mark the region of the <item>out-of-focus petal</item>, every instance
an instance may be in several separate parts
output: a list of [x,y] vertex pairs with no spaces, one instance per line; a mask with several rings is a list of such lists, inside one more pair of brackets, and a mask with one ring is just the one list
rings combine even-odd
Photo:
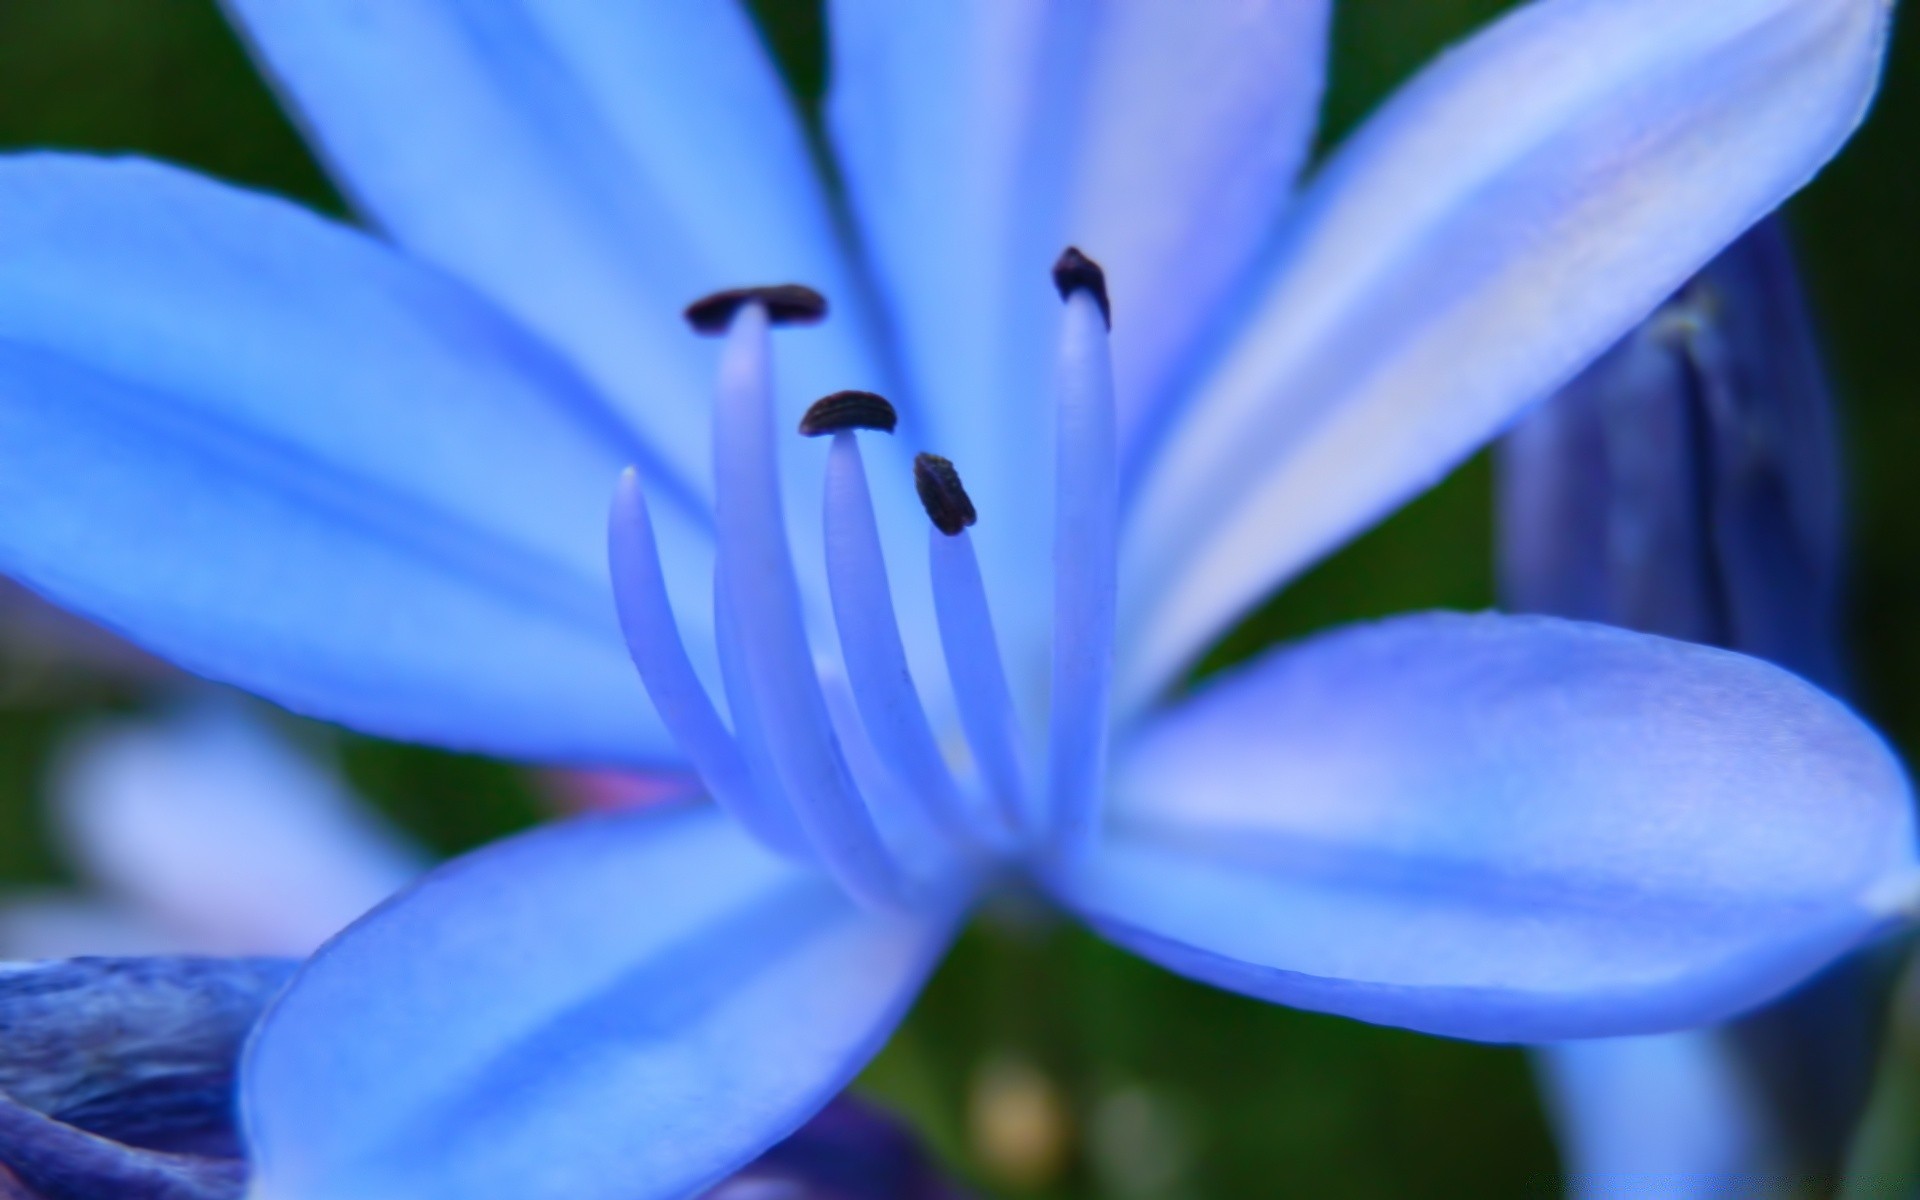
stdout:
[[1766,1132],[1751,1089],[1718,1031],[1697,1031],[1559,1043],[1538,1048],[1535,1062],[1564,1155],[1570,1200],[1615,1200],[1630,1196],[1655,1196],[1678,1200],[1766,1196]]
[[823,875],[764,853],[712,808],[581,818],[497,844],[435,873],[321,950],[263,1022],[243,1070],[242,1103],[262,1195],[315,1200],[410,1200],[497,1195],[619,1200],[683,1196],[743,1165],[827,1102],[882,1043],[947,942],[952,913],[919,916],[861,909]]
[[1259,659],[1149,726],[1116,765],[1117,833],[1065,891],[1110,936],[1183,973],[1273,1000],[1446,1035],[1492,1040],[1537,1040],[1652,1032],[1718,1019],[1775,995],[1886,925],[1920,890],[1909,785],[1881,739],[1836,701],[1776,667],[1719,650],[1550,618],[1425,615],[1344,630]]
[[[1022,578],[1046,568],[1046,498],[1032,481],[1046,478],[1048,358],[1058,313],[1048,270],[1063,246],[1074,241],[1104,265],[1114,299],[1118,385],[1123,424],[1140,424],[1269,236],[1308,144],[1325,68],[1325,0],[1186,5],[1136,0],[1090,5],[1074,0],[896,3],[891,0],[836,0],[830,5],[833,85],[827,113],[850,196],[895,323],[922,438],[958,465],[984,518],[979,544],[989,578]],[[1045,596],[1025,587],[996,612],[1010,636],[1021,675],[1045,628]]]
[[[298,208],[146,162],[35,155],[0,161],[0,512],[0,567],[52,599],[195,671],[246,687],[291,708],[383,734],[520,756],[642,763],[671,753],[629,664],[614,618],[603,545],[605,498],[623,464],[648,458],[565,363],[463,286]],[[709,536],[683,504],[660,534],[696,561]]]
[[1712,566],[1699,466],[1703,458],[1692,374],[1684,358],[1651,326],[1660,321],[1659,313],[1518,424],[1501,443],[1500,556],[1503,602],[1512,610],[1609,623],[1706,644],[1722,644],[1717,574]]
[[156,722],[125,722],[86,729],[65,746],[51,783],[56,820],[74,861],[89,877],[178,932],[184,945],[205,953],[305,955],[425,869],[425,857],[377,818],[344,784],[237,707],[206,706]]
[[1135,501],[1135,524],[1124,575],[1132,694],[1149,693],[1272,587],[1421,489],[1612,343],[1718,251],[1807,180],[1856,126],[1875,87],[1891,7],[1883,0],[1731,0],[1703,5],[1651,0],[1542,0],[1507,17],[1430,67],[1365,126],[1305,193],[1271,279],[1157,456]]
[[736,3],[642,3],[596,0],[226,0],[227,7],[303,120],[321,156],[374,223],[403,247],[471,282],[571,356],[634,426],[660,447],[680,483],[704,491],[709,477],[711,350],[688,335],[682,307],[719,288],[797,281],[820,289],[837,308],[830,325],[794,342],[788,364],[796,420],[805,402],[839,388],[879,386],[856,285],[842,255],[794,108],[743,5]]

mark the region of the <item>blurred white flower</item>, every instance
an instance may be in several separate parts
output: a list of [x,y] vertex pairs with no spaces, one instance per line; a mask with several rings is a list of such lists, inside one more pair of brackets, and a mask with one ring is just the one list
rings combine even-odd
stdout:
[[83,727],[61,748],[48,775],[45,794],[55,838],[86,887],[83,892],[23,895],[0,907],[0,953],[14,959],[145,953],[270,954],[303,956],[425,868],[428,857],[380,819],[335,773],[299,749],[259,716],[235,702],[202,702],[163,716],[115,719]]

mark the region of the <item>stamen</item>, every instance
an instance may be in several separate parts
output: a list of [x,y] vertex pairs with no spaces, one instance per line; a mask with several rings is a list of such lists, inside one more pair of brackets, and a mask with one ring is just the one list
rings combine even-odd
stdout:
[[891,434],[897,426],[897,415],[892,405],[882,397],[870,392],[848,390],[834,393],[815,402],[801,418],[797,431],[803,436],[816,437],[854,429],[869,429]]
[[938,627],[960,721],[982,777],[995,800],[1002,821],[1011,832],[1031,829],[1026,778],[1019,748],[1020,728],[1007,680],[977,558],[967,527],[974,515],[950,461],[923,454],[916,462],[916,483],[922,478],[921,463],[928,459],[944,467],[944,474],[965,506],[967,520],[947,529],[923,486],[921,494],[936,527],[930,534],[930,569]]
[[1050,832],[1060,850],[1070,853],[1084,848],[1094,836],[1104,784],[1115,622],[1118,494],[1116,416],[1103,287],[1062,287],[1066,302],[1057,375],[1054,627],[1049,762]]
[[749,683],[767,735],[768,746],[800,820],[831,871],[855,896],[887,905],[902,897],[901,875],[854,784],[833,732],[807,638],[782,508],[774,433],[768,311],[757,299],[743,307],[729,329],[721,363],[715,431],[716,514],[722,575],[739,629]]
[[713,589],[716,648],[720,664],[722,684],[730,711],[735,740],[760,802],[780,818],[784,827],[807,858],[817,858],[805,829],[800,824],[796,806],[790,798],[767,740],[766,728],[753,693],[732,592],[726,584],[724,565],[716,564]]
[[933,824],[962,845],[979,841],[959,791],[944,760],[911,675],[894,608],[869,487],[855,434],[841,431],[831,445],[825,484],[824,522],[828,582],[846,670],[856,706],[883,765],[902,784],[900,791],[926,807]]
[[1053,280],[1063,301],[1068,300],[1076,291],[1085,290],[1091,293],[1097,303],[1106,327],[1111,329],[1111,312],[1103,269],[1075,247],[1069,246],[1057,259],[1052,271]]
[[609,551],[618,617],[633,662],[664,725],[686,753],[710,795],[752,835],[773,850],[793,856],[810,857],[796,820],[777,800],[755,787],[741,750],[724,725],[692,666],[670,605],[655,534],[636,470],[628,467],[618,482],[609,525]]
[[818,323],[827,314],[827,302],[819,292],[798,283],[729,289],[714,293],[692,303],[685,309],[684,316],[696,332],[709,335],[725,334],[742,307],[757,303],[773,325],[802,325]]
[[961,843],[932,823],[926,807],[905,791],[899,779],[884,762],[865,723],[847,678],[824,666],[820,680],[827,707],[853,778],[867,797],[883,837],[913,883],[912,900],[932,899],[942,890],[940,881],[952,878]]
[[943,457],[927,453],[916,455],[913,469],[917,493],[929,517],[940,532],[949,536],[956,536],[977,521],[977,513],[952,463]]

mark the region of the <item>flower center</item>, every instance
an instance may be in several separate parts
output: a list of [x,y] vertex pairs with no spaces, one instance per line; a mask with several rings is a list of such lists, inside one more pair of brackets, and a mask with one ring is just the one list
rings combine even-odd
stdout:
[[977,515],[954,463],[926,452],[913,462],[916,488],[930,520],[929,563],[937,626],[970,765],[947,761],[910,671],[895,612],[858,431],[892,432],[898,423],[892,404],[872,392],[840,391],[813,404],[799,423],[802,435],[830,438],[823,509],[826,574],[844,671],[819,667],[808,637],[780,499],[769,328],[822,319],[826,303],[797,285],[718,292],[687,309],[695,330],[724,335],[715,409],[715,630],[727,720],[698,678],[678,631],[640,480],[631,468],[620,481],[610,524],[610,558],[622,627],[649,697],[712,794],[752,835],[777,853],[818,862],[864,901],[896,906],[934,899],[955,875],[992,858],[1072,854],[1092,836],[1103,780],[1113,638],[1117,504],[1116,441],[1105,282],[1097,264],[1070,248],[1053,270],[1065,307],[1059,345],[1056,401],[1054,619],[1044,787],[1028,766],[972,533]]

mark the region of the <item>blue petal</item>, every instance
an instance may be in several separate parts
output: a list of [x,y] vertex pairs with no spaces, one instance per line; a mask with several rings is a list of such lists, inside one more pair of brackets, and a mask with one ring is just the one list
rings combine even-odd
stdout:
[[1739,1064],[1716,1031],[1686,1031],[1640,1037],[1559,1043],[1537,1048],[1535,1057],[1549,1112],[1563,1147],[1570,1200],[1600,1200],[1629,1196],[1657,1196],[1679,1200],[1768,1195],[1768,1170],[1779,1170],[1766,1156],[1769,1137]]
[[[302,711],[386,735],[531,757],[643,763],[671,753],[626,657],[613,614],[603,541],[605,501],[624,461],[644,456],[565,364],[462,286],[398,258],[371,240],[294,207],[150,163],[32,155],[0,162],[0,504],[0,567],[43,594],[188,667]],[[694,555],[709,537],[680,504],[667,537]]]
[[1386,105],[1338,155],[1302,198],[1273,275],[1252,299],[1247,322],[1189,402],[1134,498],[1136,518],[1123,575],[1127,692],[1148,694],[1268,590],[1427,485],[1612,343],[1738,234],[1796,190],[1831,156],[1859,121],[1876,84],[1891,7],[1883,0],[1545,0],[1519,10],[1439,61]]
[[[991,4],[832,0],[832,83],[828,116],[853,205],[896,320],[913,397],[926,412],[926,444],[959,465],[989,532],[977,538],[989,583],[1045,572],[1050,524],[1036,480],[1047,473],[1047,365],[1056,318],[1048,267],[1070,240],[1104,264],[1116,305],[1116,360],[1123,427],[1141,423],[1267,238],[1308,145],[1323,76],[1327,3],[1321,0],[1185,5],[1139,0],[1104,3]],[[1039,589],[1021,589],[997,608],[1020,675],[1043,645],[1047,608]]]
[[742,5],[735,3],[539,3],[522,0],[229,0],[228,6],[352,198],[396,243],[476,285],[570,356],[664,454],[683,483],[705,489],[710,431],[701,398],[709,391],[712,354],[689,336],[680,314],[685,304],[722,287],[799,281],[827,293],[841,316],[793,345],[795,402],[880,381],[863,345],[860,294],[841,254],[796,114]]
[[1123,447],[1130,458],[1143,454],[1176,390],[1182,367],[1228,314],[1223,310],[1277,230],[1313,138],[1327,68],[1331,0],[1256,0],[1250,3],[1168,4],[1161,0],[1107,0],[1101,39],[1091,54],[1066,236],[1105,268],[1119,331],[1113,344]]
[[1910,793],[1900,769],[1877,736],[1836,701],[1775,667],[1723,651],[1550,618],[1425,615],[1348,629],[1269,656],[1224,679],[1148,728],[1115,766],[1118,833],[1067,891],[1110,936],[1183,973],[1272,1000],[1447,1035],[1490,1040],[1542,1040],[1658,1031],[1722,1018],[1781,992],[1889,922],[1920,885]]
[[702,808],[578,820],[505,841],[440,871],[321,950],[265,1019],[243,1067],[242,1102],[262,1194],[313,1200],[427,1200],[484,1195],[623,1200],[684,1196],[740,1166],[797,1126],[844,1085],[887,1036],[949,939],[951,917],[863,910],[820,874],[762,852],[716,810]]

